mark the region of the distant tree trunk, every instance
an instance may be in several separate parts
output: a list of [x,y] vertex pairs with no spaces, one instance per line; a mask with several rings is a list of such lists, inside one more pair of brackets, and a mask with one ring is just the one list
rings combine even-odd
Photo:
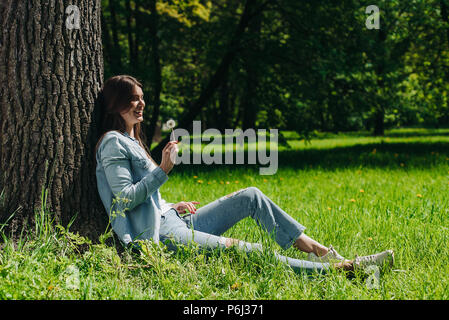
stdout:
[[[449,4],[448,0],[440,0],[441,14],[442,18],[445,23],[449,25]],[[449,119],[449,98],[446,103],[446,119]],[[449,46],[449,28],[447,25],[446,27],[446,40]],[[448,79],[449,71],[447,65],[446,65],[445,69],[446,79]]]
[[232,119],[230,112],[229,89],[229,70],[226,70],[223,76],[224,78],[219,91],[219,119],[217,119],[218,123],[218,128],[223,134],[226,128],[229,128],[230,123],[230,119]]
[[127,13],[126,20],[127,26],[128,44],[130,63],[131,68],[133,71],[137,69],[136,60],[136,54],[134,50],[135,48],[135,35],[133,31],[133,27],[132,22],[134,15],[133,11],[131,7],[130,0],[125,1]]
[[160,111],[160,97],[162,89],[162,79],[160,58],[159,51],[159,43],[160,41],[157,34],[158,30],[158,19],[159,21],[158,13],[156,9],[156,0],[149,0],[149,8],[151,13],[148,25],[151,38],[152,67],[151,76],[151,80],[154,93],[152,97],[152,113],[149,126],[146,132],[147,140],[147,144],[150,149],[154,137],[157,124],[159,119]]
[[259,36],[261,29],[261,15],[256,16],[248,28],[249,30],[248,34],[250,38],[247,43],[246,54],[244,58],[246,61],[246,90],[243,99],[243,115],[242,126],[243,130],[250,128],[255,128],[258,107],[257,104],[257,96],[258,72],[259,67],[258,63],[260,55],[259,40]]
[[[106,73],[108,77],[110,76],[119,74],[122,70],[121,55],[121,49],[118,38],[118,25],[116,13],[116,7],[115,0],[108,0],[108,6],[102,8],[101,21],[103,41],[105,49],[104,51],[105,53],[104,59],[106,63],[105,73]],[[109,17],[108,17],[103,13],[109,13]]]
[[134,26],[133,30],[134,34],[134,46],[133,50],[134,54],[134,62],[137,67],[140,65],[139,58],[139,45],[141,32],[139,32],[139,27],[142,23],[140,14],[139,13],[140,1],[135,1],[135,8],[133,13],[134,19]]
[[115,67],[116,65],[114,59],[114,51],[113,49],[111,37],[108,29],[108,25],[105,18],[102,9],[101,18],[101,25],[102,31],[103,41],[105,48],[105,53],[104,60],[106,60],[111,69]]
[[383,29],[378,30],[378,40],[379,42],[378,47],[379,53],[377,58],[376,67],[376,73],[378,78],[377,83],[380,92],[375,99],[376,103],[376,109],[373,115],[373,123],[374,127],[373,136],[384,136],[385,125],[384,122],[385,115],[386,103],[389,103],[388,99],[384,96],[382,94],[386,94],[387,90],[385,88],[385,60],[387,59],[386,54],[385,41],[387,37],[386,31]]
[[71,218],[78,215],[71,229],[93,238],[104,232],[107,222],[107,216],[98,195],[95,172],[94,151],[98,131],[93,123],[96,114],[95,101],[103,80],[103,56],[101,38],[101,0],[77,0],[76,4],[79,11],[79,28],[76,27],[77,10],[66,12],[68,4],[61,0],[46,1],[36,0],[30,1],[2,0],[3,7],[0,12],[1,29],[0,40],[0,104],[1,112],[0,135],[0,170],[2,174],[0,184],[5,195],[0,210],[0,223],[4,222],[15,210],[15,214],[9,222],[8,229],[15,234],[34,220],[34,213],[42,207],[41,193],[44,188],[48,190],[46,205],[58,224],[67,225]]
[[121,47],[119,43],[118,34],[118,24],[116,12],[116,5],[115,0],[110,0],[109,3],[109,7],[111,18],[111,24],[112,36],[114,51],[113,49],[113,54],[114,66],[111,68],[115,74],[117,71],[122,69],[121,56]]
[[385,127],[384,122],[384,117],[385,115],[384,110],[380,109],[376,111],[374,115],[374,121],[373,125],[374,125],[373,135],[376,136],[383,136],[384,134]]
[[[449,24],[449,2],[446,0],[440,0],[441,14],[443,21]],[[447,26],[446,31],[446,40],[448,43],[449,46],[449,29]]]

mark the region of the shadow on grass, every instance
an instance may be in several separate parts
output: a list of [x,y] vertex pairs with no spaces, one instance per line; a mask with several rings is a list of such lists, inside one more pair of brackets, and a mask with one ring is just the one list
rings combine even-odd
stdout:
[[437,142],[433,143],[429,142],[424,143],[420,142],[404,143],[383,143],[375,143],[320,149],[288,150],[279,152],[279,167],[285,167],[301,169],[312,168],[319,168],[332,170],[339,169],[367,167],[373,168],[392,169],[407,167],[430,168],[438,164],[445,162],[449,163],[449,143]]
[[[449,137],[449,129],[447,128],[437,129],[409,128],[407,129],[396,129],[386,130],[384,137],[376,137],[379,138],[400,138],[423,137]],[[355,132],[341,132],[337,133],[327,132],[319,132],[313,136],[313,140],[318,140],[338,138],[346,137],[359,138],[375,138],[371,131],[357,131]],[[286,141],[298,140],[299,136],[294,132],[288,132],[283,134]]]
[[[278,152],[278,169],[287,168],[302,170],[315,169],[327,170],[348,169],[370,168],[393,169],[391,170],[415,168],[429,169],[442,164],[449,164],[449,142],[430,142],[384,143],[374,143],[328,148],[311,148],[295,150],[283,150]],[[227,170],[231,171],[236,170],[258,175],[260,167],[268,167],[269,164],[263,165],[259,164],[251,165],[224,164],[220,165],[214,164],[210,165],[200,164],[195,165],[181,164],[174,167],[178,173],[193,174]],[[245,162],[248,156],[245,152]]]

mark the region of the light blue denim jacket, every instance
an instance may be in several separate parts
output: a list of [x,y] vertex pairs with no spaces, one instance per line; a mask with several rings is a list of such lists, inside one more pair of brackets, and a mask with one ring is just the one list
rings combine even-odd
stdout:
[[[155,242],[159,242],[160,219],[162,214],[171,209],[171,204],[162,199],[158,189],[168,180],[167,174],[159,167],[154,164],[147,156],[144,149],[140,146],[137,139],[132,138],[127,132],[111,131],[104,135],[96,153],[97,164],[96,169],[97,187],[101,199],[110,219],[112,228],[122,242],[126,245],[135,240],[142,239],[151,239]],[[129,199],[128,203],[124,201],[113,202],[117,197]]]

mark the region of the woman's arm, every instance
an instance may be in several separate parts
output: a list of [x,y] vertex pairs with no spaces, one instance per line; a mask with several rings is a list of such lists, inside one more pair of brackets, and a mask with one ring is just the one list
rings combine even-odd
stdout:
[[126,150],[119,140],[118,136],[112,136],[105,141],[100,153],[100,160],[103,166],[107,180],[111,188],[113,195],[129,199],[129,202],[124,203],[124,207],[131,210],[142,203],[162,186],[168,179],[167,174],[159,166],[149,173],[137,183],[133,184],[132,179],[130,163]]

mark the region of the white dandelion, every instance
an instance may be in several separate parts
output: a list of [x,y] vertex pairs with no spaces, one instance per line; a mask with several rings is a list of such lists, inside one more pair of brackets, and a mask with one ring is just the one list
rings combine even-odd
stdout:
[[175,121],[176,120],[170,119],[166,122],[166,126],[170,129],[173,129],[175,126],[176,125]]
[[176,124],[175,120],[171,119],[169,119],[166,123],[166,127],[172,131],[170,137],[170,141],[174,141],[175,140],[174,137],[174,133],[173,129],[176,125]]

